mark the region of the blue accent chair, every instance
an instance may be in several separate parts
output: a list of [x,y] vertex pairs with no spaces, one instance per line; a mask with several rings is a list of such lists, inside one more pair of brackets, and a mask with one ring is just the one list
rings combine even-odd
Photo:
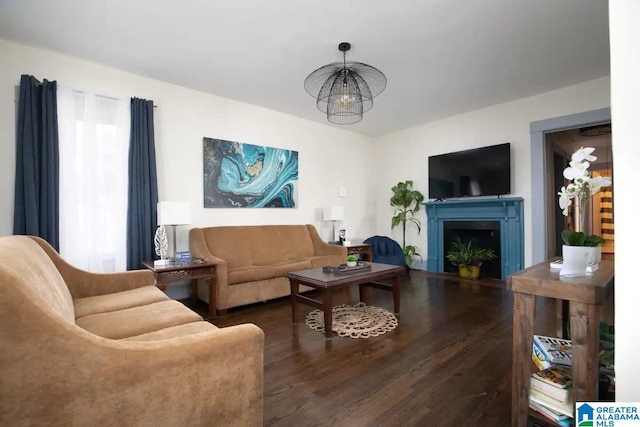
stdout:
[[394,240],[388,237],[376,235],[368,238],[362,242],[371,246],[373,257],[373,262],[407,267],[404,261],[404,255],[401,246]]

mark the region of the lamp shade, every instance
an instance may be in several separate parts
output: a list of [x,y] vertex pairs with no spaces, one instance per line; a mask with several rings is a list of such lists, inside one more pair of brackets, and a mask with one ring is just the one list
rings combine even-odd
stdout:
[[376,68],[364,63],[352,61],[346,61],[346,53],[351,47],[350,43],[341,42],[338,49],[343,53],[343,61],[331,63],[317,69],[307,76],[304,83],[305,90],[316,99],[316,105],[318,109],[326,114],[328,121],[337,124],[351,124],[359,122],[362,118],[364,113],[373,107],[373,98],[377,96],[386,88],[387,82],[386,76]]
[[323,221],[339,221],[344,220],[344,208],[341,206],[330,206],[324,208],[323,217]]
[[158,225],[183,225],[191,223],[191,217],[190,204],[187,202],[163,201],[158,203],[157,209]]

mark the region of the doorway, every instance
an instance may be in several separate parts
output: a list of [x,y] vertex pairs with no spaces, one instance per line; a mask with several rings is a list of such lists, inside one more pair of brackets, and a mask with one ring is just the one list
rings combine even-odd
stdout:
[[[588,167],[592,176],[602,176],[613,178],[611,122],[601,124],[545,133],[546,153],[550,157],[546,163],[547,193],[553,197],[547,204],[548,210],[547,214],[550,219],[547,229],[547,255],[552,256],[562,256],[562,243],[561,232],[566,229],[574,229],[575,223],[573,219],[575,203],[569,208],[569,214],[565,217],[559,207],[556,194],[567,181],[562,174],[571,159],[571,154],[582,147],[591,147],[596,150],[592,154],[598,158]],[[590,205],[590,211],[586,213],[587,217],[587,234],[595,234],[603,237],[606,241],[601,246],[602,254],[604,259],[613,259],[614,253],[613,194],[613,184],[593,196]]]
[[[536,264],[555,256],[555,242],[552,246],[549,242],[555,239],[554,224],[551,207],[556,207],[558,190],[548,184],[549,178],[548,165],[552,162],[552,157],[546,147],[545,134],[565,130],[598,125],[611,122],[611,108],[594,110],[536,121],[530,123],[530,142],[531,196],[530,210],[531,214],[531,263]],[[554,248],[551,253],[549,247]]]

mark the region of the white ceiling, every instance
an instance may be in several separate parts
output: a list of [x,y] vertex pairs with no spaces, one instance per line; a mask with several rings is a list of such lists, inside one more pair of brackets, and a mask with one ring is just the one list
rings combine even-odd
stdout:
[[[387,87],[360,123],[341,127],[373,137],[460,113],[609,75],[608,4],[607,0],[340,0],[243,0],[227,1],[201,0],[0,0],[0,38],[65,53],[145,76],[276,110],[303,118],[329,124],[303,86],[304,78],[317,67],[342,59],[336,45],[343,40],[353,44],[346,60],[360,61],[379,68],[389,78]],[[38,76],[53,80],[57,76]]]

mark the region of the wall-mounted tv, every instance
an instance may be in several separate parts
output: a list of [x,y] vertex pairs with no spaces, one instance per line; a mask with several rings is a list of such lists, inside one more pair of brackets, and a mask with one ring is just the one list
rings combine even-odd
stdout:
[[429,199],[437,199],[456,198],[474,196],[491,196],[511,194],[510,142],[496,145],[439,155],[430,156],[428,160],[429,188]]

